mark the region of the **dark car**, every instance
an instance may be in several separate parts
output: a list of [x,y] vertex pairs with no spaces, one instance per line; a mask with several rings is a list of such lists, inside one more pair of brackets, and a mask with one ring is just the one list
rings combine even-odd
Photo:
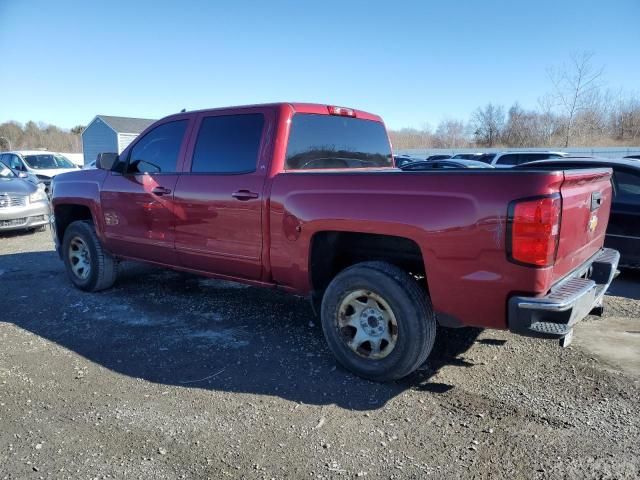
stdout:
[[614,195],[611,213],[605,240],[605,246],[619,251],[621,255],[620,265],[627,268],[640,268],[640,162],[630,158],[617,159],[578,157],[566,157],[561,159],[536,161],[522,164],[517,168],[556,169],[613,168],[613,177]]
[[451,157],[451,155],[441,154],[435,154],[427,157],[426,160],[429,161],[441,160],[450,159]]
[[479,152],[477,153],[461,153],[453,155],[451,158],[457,160],[477,160],[482,157],[484,153]]
[[623,158],[627,159],[631,159],[640,160],[640,155],[628,155],[630,156],[626,156]]
[[486,163],[492,165],[493,165],[493,161],[495,158],[497,154],[495,153],[485,153],[474,159],[475,160]]
[[407,155],[396,155],[395,157],[394,155],[395,166],[401,169],[404,165],[416,162],[422,161],[423,160],[417,158],[411,157]]
[[446,159],[448,160],[426,161],[418,161],[401,166],[400,168],[405,171],[429,170],[436,169],[475,169],[479,168],[484,169],[493,169],[493,166],[480,161],[470,160],[458,160]]

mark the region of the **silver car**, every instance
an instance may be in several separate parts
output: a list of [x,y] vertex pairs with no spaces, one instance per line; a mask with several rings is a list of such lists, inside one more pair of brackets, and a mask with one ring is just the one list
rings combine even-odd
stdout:
[[0,231],[36,229],[44,230],[49,222],[50,209],[47,195],[44,190],[42,183],[37,186],[25,179],[20,178],[7,166],[0,162]]

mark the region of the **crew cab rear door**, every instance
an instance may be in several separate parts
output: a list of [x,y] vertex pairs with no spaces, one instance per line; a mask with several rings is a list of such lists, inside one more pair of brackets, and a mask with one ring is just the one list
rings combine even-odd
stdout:
[[175,191],[175,200],[178,213],[175,229],[175,244],[179,262],[184,267],[214,274],[245,279],[260,279],[262,271],[263,213],[265,199],[263,190],[271,148],[271,134],[274,130],[275,113],[266,106],[227,111],[219,110],[199,114],[188,150],[183,173],[178,180]]

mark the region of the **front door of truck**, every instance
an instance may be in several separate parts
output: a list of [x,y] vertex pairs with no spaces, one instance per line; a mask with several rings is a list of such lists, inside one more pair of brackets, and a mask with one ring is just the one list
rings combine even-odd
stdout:
[[174,241],[175,217],[174,192],[186,146],[189,118],[177,118],[158,125],[136,140],[134,144],[124,152],[117,167],[119,173],[114,171],[110,172],[104,182],[101,191],[101,202],[103,215],[105,240],[108,248],[115,254],[170,265],[176,265]]
[[175,190],[174,200],[176,209],[175,242],[178,260],[186,268],[238,278],[259,280],[262,274],[263,212],[265,201],[263,189],[271,147],[268,132],[273,130],[273,115],[270,110],[258,107],[228,112],[203,113],[197,119],[185,162],[184,173],[179,177]]

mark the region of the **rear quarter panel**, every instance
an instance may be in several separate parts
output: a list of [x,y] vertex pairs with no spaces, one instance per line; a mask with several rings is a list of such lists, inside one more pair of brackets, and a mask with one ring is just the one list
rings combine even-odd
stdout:
[[457,319],[461,324],[498,328],[506,328],[506,299],[513,292],[546,292],[553,278],[553,268],[534,269],[513,264],[507,261],[505,247],[505,227],[509,201],[514,199],[557,192],[563,180],[562,172],[469,171],[449,172],[406,172],[387,170],[376,172],[369,171],[347,172],[326,171],[281,173],[273,179],[270,203],[271,245],[271,271],[274,281],[298,293],[307,294],[312,290],[309,268],[310,247],[314,234],[324,231],[351,231],[400,236],[413,240],[422,252],[430,295],[436,312]]

